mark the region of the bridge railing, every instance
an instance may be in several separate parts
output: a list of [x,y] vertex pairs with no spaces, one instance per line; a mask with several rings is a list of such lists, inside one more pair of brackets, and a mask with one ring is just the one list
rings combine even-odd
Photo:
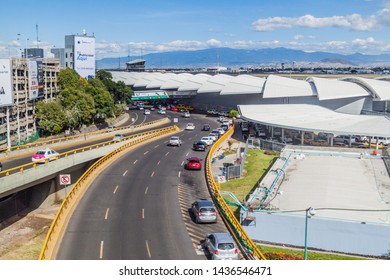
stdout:
[[[66,157],[73,154],[82,153],[82,152],[100,148],[106,146],[115,144],[118,142],[111,140],[91,145],[76,149],[71,150],[60,154],[53,159],[57,160],[61,158]],[[49,158],[44,161],[40,162],[33,162],[12,168],[4,170],[0,172],[0,177],[5,176],[9,176],[9,175],[25,171],[26,169],[35,168],[42,164],[49,164]],[[127,136],[123,138],[123,141],[128,141],[135,138],[139,137],[139,136],[149,132],[143,132],[145,133],[140,133]],[[151,122],[143,126],[137,126],[140,127],[147,127],[149,128],[154,126],[152,125],[159,125],[165,122],[160,120],[158,121]]]
[[75,135],[56,138],[44,140],[39,140],[32,143],[17,146],[13,146],[9,149],[5,148],[0,148],[0,153],[5,153],[15,151],[27,150],[27,149],[56,144],[66,142],[71,140],[82,139],[86,137],[96,136],[97,135],[101,136],[107,134],[111,134],[117,132],[122,132],[130,129],[137,130],[153,125],[160,123],[166,123],[168,119],[164,118],[165,119],[160,119],[146,123],[141,124],[137,125],[132,125],[103,130],[100,130],[88,133],[84,133]]
[[63,201],[50,227],[42,248],[39,259],[42,260],[46,260],[55,258],[56,251],[59,245],[58,242],[64,233],[64,227],[69,220],[72,212],[77,204],[77,203],[101,169],[106,167],[117,155],[124,153],[127,149],[139,144],[158,137],[162,137],[179,131],[178,126],[170,126],[170,127],[159,129],[138,134],[132,140],[127,142],[123,145],[103,157],[93,164],[79,179],[74,185]]
[[266,259],[252,240],[247,234],[223,198],[220,192],[220,186],[219,182],[215,181],[212,171],[212,159],[214,154],[220,145],[234,133],[234,127],[232,127],[212,146],[209,152],[206,162],[206,176],[209,188],[212,194],[214,201],[219,209],[224,219],[230,228],[234,235],[236,240],[240,243],[241,247],[245,249],[247,255],[251,258],[256,259],[260,259],[264,260]]

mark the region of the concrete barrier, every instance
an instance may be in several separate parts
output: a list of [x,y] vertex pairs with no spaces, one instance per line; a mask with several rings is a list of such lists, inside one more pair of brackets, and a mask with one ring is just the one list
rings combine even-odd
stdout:
[[59,242],[64,234],[64,230],[76,205],[98,173],[119,156],[123,155],[131,148],[139,144],[172,134],[181,130],[176,126],[172,126],[170,127],[146,132],[136,138],[131,140],[104,156],[90,167],[80,178],[74,185],[65,198],[58,211],[51,225],[43,245],[39,259],[42,260],[54,259],[58,250]]
[[254,259],[260,259],[264,260],[266,259],[257,247],[256,245],[247,234],[224,200],[220,193],[220,184],[214,180],[214,177],[212,173],[212,165],[211,161],[215,153],[220,145],[234,133],[234,127],[232,127],[212,146],[208,155],[206,162],[206,177],[210,191],[213,197],[214,201],[219,209],[226,223],[229,227],[235,238],[246,252],[243,253],[248,257]]

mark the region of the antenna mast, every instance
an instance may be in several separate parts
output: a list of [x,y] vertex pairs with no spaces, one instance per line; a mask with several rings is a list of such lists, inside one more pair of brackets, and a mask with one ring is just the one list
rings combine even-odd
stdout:
[[39,44],[38,31],[38,24],[36,24],[36,38],[37,42],[36,45],[37,43],[37,48],[39,48]]

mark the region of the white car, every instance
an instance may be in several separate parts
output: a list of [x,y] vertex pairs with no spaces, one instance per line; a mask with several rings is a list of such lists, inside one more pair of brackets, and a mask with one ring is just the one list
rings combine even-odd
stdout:
[[210,137],[214,142],[217,141],[218,137],[218,135],[214,133],[211,133],[207,136]]
[[212,138],[207,136],[205,136],[203,137],[199,140],[205,143],[209,146],[213,144],[213,142],[214,142]]
[[60,154],[55,151],[48,148],[44,150],[38,150],[32,157],[32,162],[40,162],[44,163],[47,159],[49,161],[54,160],[59,156],[59,155]]
[[149,109],[145,109],[144,111],[144,115],[150,115],[150,113],[151,113]]
[[194,130],[195,129],[195,125],[192,123],[188,123],[186,126],[185,130]]
[[172,146],[181,146],[182,142],[183,141],[179,138],[181,137],[176,136],[172,136],[169,141],[169,145]]
[[166,110],[161,109],[157,112],[160,114],[166,114]]

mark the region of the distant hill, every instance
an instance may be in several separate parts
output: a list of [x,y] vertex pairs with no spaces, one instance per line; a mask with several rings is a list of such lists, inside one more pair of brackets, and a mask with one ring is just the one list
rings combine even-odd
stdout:
[[[319,63],[324,62],[328,64],[334,62],[338,64],[342,63],[346,65],[353,66],[384,64],[390,65],[390,54],[374,55],[366,55],[358,53],[346,55],[324,52],[307,52],[283,48],[270,48],[251,50],[224,48],[212,48],[208,49],[193,51],[178,51],[148,54],[143,56],[146,61],[145,68],[199,68],[214,67],[218,65],[226,67],[256,67],[262,65],[275,65],[283,63],[290,68],[293,62],[297,66],[300,62],[311,63]],[[97,61],[97,69],[117,69],[121,64],[121,68],[125,68],[125,62],[139,58],[140,57],[122,57],[118,58],[105,58]]]

